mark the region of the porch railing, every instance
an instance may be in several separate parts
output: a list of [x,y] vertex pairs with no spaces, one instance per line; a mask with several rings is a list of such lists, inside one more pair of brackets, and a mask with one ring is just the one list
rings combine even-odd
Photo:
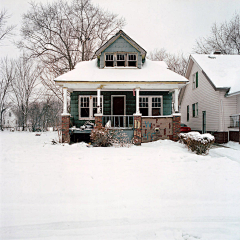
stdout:
[[230,127],[233,128],[238,128],[239,126],[239,114],[233,114],[235,115],[231,115],[230,118]]
[[131,115],[105,115],[102,117],[103,125],[104,126],[106,126],[114,128],[133,128],[133,116]]

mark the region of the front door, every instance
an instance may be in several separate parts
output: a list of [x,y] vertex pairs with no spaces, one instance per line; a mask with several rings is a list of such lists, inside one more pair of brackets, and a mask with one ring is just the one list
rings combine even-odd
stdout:
[[206,133],[206,111],[203,111],[202,114],[202,133]]
[[114,126],[117,127],[123,127],[124,117],[122,117],[120,116],[125,114],[124,108],[125,110],[125,97],[123,96],[112,96],[112,115],[114,115],[117,117],[114,117],[113,122]]

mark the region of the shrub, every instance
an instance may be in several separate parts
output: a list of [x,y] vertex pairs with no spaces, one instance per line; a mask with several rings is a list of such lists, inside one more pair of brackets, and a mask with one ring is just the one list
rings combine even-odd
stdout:
[[132,141],[130,141],[126,133],[125,133],[121,130],[108,129],[108,128],[103,127],[99,128],[95,127],[92,131],[90,137],[91,141],[92,139],[93,146],[100,147],[106,147],[110,146],[121,147],[129,147],[132,143]]
[[188,149],[189,149],[197,154],[207,154],[208,152],[215,140],[214,136],[213,136],[210,134],[201,134],[197,132],[191,132],[187,133],[183,133],[179,134],[179,138],[181,139],[178,141],[186,145],[187,145]]

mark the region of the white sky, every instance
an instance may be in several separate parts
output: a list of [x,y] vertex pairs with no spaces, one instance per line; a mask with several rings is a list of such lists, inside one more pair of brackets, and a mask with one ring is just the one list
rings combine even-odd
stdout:
[[[197,38],[206,36],[209,34],[212,24],[215,22],[219,23],[230,20],[236,12],[240,14],[240,0],[92,0],[93,3],[98,5],[103,8],[118,14],[126,19],[127,24],[123,30],[134,40],[148,52],[152,51],[156,48],[166,48],[169,52],[174,53],[182,52],[186,55],[190,54]],[[21,15],[27,11],[29,0],[0,0],[0,8],[6,8],[12,16],[8,23],[21,25]],[[10,42],[5,41],[3,46],[0,47],[0,57],[6,56],[15,57],[19,52],[14,48]],[[47,0],[38,0],[42,2],[47,2]],[[49,0],[51,3],[53,0]]]

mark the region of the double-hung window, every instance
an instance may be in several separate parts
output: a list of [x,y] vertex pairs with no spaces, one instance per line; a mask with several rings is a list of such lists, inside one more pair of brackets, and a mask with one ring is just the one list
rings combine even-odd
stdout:
[[192,115],[193,117],[197,117],[198,115],[198,103],[194,103],[193,105],[192,103]]
[[163,110],[162,103],[162,96],[141,96],[139,99],[139,109],[143,116],[158,116],[162,115]]
[[[79,96],[79,119],[94,119],[94,114],[97,113],[97,96]],[[102,114],[103,108],[103,96],[100,96],[100,111]]]
[[131,67],[136,67],[137,65],[137,58],[136,54],[128,54],[128,66]]
[[105,66],[108,67],[113,67],[114,65],[114,55],[112,54],[106,54],[105,57]]
[[118,68],[120,65],[120,67],[123,66],[124,68],[125,64],[125,55],[123,54],[117,54],[117,64]]
[[189,121],[189,105],[187,105],[187,121]]
[[198,87],[198,72],[197,72],[193,74],[193,89],[199,88]]

